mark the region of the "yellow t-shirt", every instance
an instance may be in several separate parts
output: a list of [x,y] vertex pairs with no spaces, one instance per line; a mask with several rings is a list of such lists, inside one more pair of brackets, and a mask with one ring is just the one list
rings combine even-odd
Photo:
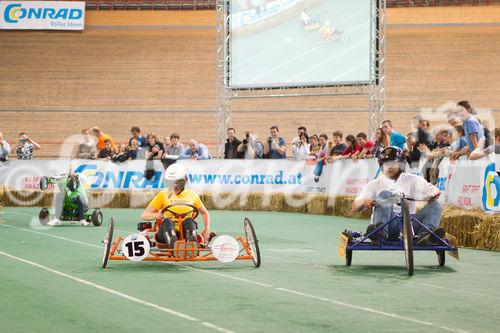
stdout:
[[[186,213],[192,209],[186,206],[181,205],[186,204],[192,205],[198,209],[200,209],[203,204],[197,193],[193,191],[186,189],[178,195],[168,189],[166,189],[157,194],[152,200],[149,205],[153,207],[158,211],[160,211],[165,207],[171,205],[177,204],[182,206],[173,207],[169,209],[178,214]],[[170,218],[174,215],[167,211],[165,213],[165,217]],[[191,213],[190,215],[185,217],[191,217]]]

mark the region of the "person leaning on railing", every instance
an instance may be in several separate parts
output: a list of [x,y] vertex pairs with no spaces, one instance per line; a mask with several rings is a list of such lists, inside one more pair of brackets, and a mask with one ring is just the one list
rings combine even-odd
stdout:
[[471,160],[475,160],[487,156],[492,153],[499,154],[500,154],[500,128],[495,128],[494,134],[495,136],[495,140],[494,144],[491,145],[482,150],[476,150],[472,152],[469,156],[470,161]]

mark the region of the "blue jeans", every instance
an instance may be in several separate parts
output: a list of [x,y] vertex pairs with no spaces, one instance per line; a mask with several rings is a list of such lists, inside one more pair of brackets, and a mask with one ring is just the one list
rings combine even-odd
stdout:
[[323,170],[324,162],[323,160],[317,162],[313,172],[315,176],[321,176]]
[[[424,206],[418,213],[410,215],[418,220],[429,229],[434,230],[439,227],[442,213],[442,206],[436,200]],[[386,204],[388,205],[374,206],[372,223],[376,225],[380,223],[385,223],[391,219],[396,215],[393,210],[393,204]],[[399,236],[399,223],[398,219],[395,219],[384,228],[388,234],[389,239],[397,239]],[[389,191],[383,191],[377,196],[377,200],[390,198],[394,194]],[[413,227],[416,235],[424,228],[414,222]]]

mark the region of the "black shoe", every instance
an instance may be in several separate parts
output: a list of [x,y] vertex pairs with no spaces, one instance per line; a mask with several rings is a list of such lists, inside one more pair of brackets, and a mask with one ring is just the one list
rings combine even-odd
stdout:
[[[374,246],[377,246],[381,240],[387,240],[388,237],[386,232],[383,228],[378,231],[378,232],[373,234],[367,237],[371,240],[371,241]],[[380,224],[374,225],[375,224],[371,224],[367,227],[366,234],[367,235],[373,232]]]
[[343,231],[342,234],[346,236],[348,240],[348,242],[352,242],[353,240],[353,232],[351,230],[347,230],[347,229]]
[[425,246],[440,245],[441,243],[440,239],[439,238],[443,239],[445,235],[445,231],[443,228],[439,227],[432,232],[434,233],[428,232],[430,231],[424,230],[418,234],[418,238],[417,245],[420,246]]
[[189,235],[188,235],[186,239],[188,243],[189,242],[193,242],[197,243],[197,239],[195,235],[191,234]]
[[178,237],[175,235],[169,235],[167,231],[166,235],[167,244],[169,249],[174,249],[175,245],[175,244],[178,240]]

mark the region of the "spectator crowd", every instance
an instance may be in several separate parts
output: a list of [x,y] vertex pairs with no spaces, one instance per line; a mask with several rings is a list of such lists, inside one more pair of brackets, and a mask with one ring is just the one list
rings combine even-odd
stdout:
[[[397,131],[390,120],[384,120],[381,127],[376,129],[373,139],[363,132],[344,136],[342,132],[337,130],[330,134],[309,134],[305,126],[300,126],[297,130],[297,136],[291,140],[290,147],[280,134],[278,126],[270,126],[268,139],[261,140],[251,131],[245,131],[240,141],[234,128],[228,128],[224,151],[224,159],[284,159],[288,157],[298,160],[308,160],[315,164],[314,174],[317,181],[320,177],[324,166],[340,159],[351,159],[355,161],[359,159],[376,158],[383,147],[396,146],[404,149],[408,163],[412,167],[418,166],[422,157],[426,157],[426,164],[422,171],[429,181],[436,182],[439,164],[445,156],[455,161],[462,156],[472,160],[481,158],[493,152],[500,153],[500,129],[496,127],[493,138],[485,123],[479,117],[468,101],[457,102],[456,110],[447,114],[448,126],[438,126],[432,129],[429,121],[418,114],[413,120],[415,131],[404,134]],[[130,131],[131,136],[127,143],[116,143],[114,139],[97,127],[82,130],[81,139],[74,155],[76,159],[88,159],[107,160],[117,163],[129,160],[142,159],[147,161],[160,160],[166,168],[180,159],[208,160],[212,158],[207,146],[192,139],[184,146],[178,133],[160,138],[153,132],[143,136],[140,128],[133,126]],[[24,132],[20,133],[18,143],[12,148],[0,132],[0,162],[6,161],[11,153],[15,153],[18,159],[24,160],[31,159],[35,149],[42,149],[40,145]]]

